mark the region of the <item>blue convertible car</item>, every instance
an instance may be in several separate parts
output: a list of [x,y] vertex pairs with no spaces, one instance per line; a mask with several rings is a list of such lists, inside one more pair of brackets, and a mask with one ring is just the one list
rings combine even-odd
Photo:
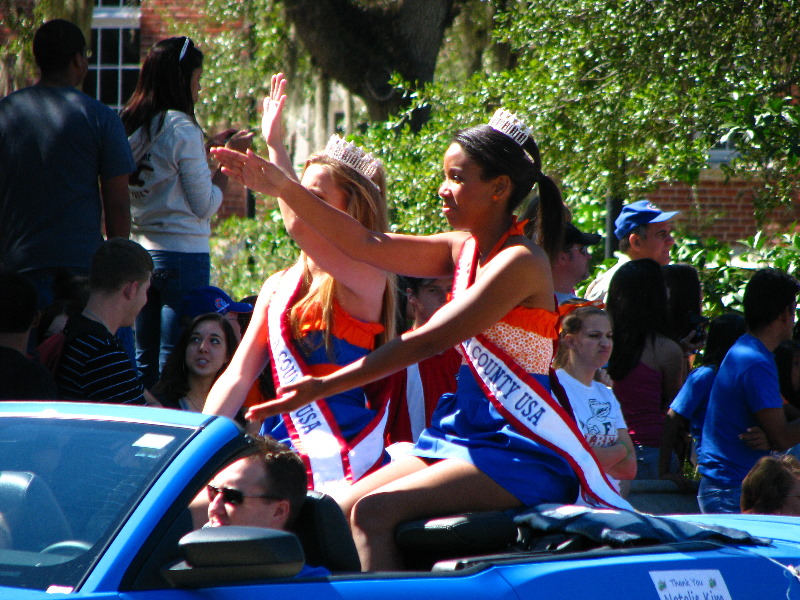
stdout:
[[[219,468],[251,451],[250,439],[229,419],[168,410],[73,403],[4,403],[0,403],[0,599],[23,599],[56,596],[135,600],[213,600],[253,598],[336,600],[413,598],[518,600],[543,598],[701,600],[800,598],[800,520],[792,518],[729,516],[656,517],[623,512],[591,510],[575,506],[543,506],[513,515],[498,513],[463,515],[403,525],[396,534],[412,569],[401,573],[358,573],[358,561],[343,516],[329,497],[310,492],[294,533],[235,527],[193,530],[188,504]],[[334,573],[327,577],[295,577],[305,562],[326,566]]]

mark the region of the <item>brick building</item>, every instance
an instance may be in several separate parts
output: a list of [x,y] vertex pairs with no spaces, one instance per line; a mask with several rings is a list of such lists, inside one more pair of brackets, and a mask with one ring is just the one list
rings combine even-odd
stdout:
[[[191,22],[197,18],[194,2],[182,0],[96,0],[92,23],[92,63],[84,91],[118,110],[135,87],[140,61],[151,45],[168,34],[166,22]],[[682,214],[677,224],[680,228],[700,237],[713,237],[729,243],[754,235],[756,228],[753,212],[753,189],[750,183],[740,180],[726,181],[720,169],[712,163],[701,175],[699,183],[691,188],[684,184],[667,182],[647,197],[665,210],[680,210]],[[234,189],[227,195],[219,216],[235,214],[244,215],[249,211],[245,189]],[[796,205],[770,216],[770,229],[785,231],[792,222],[800,221],[800,206]],[[0,18],[0,43],[4,43],[8,32],[4,29]],[[34,0],[18,0],[17,5],[32,7]]]

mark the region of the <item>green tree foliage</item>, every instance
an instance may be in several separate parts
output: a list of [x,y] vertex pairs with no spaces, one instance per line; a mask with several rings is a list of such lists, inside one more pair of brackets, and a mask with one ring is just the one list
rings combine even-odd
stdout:
[[211,242],[212,283],[225,290],[233,297],[238,299],[258,293],[267,277],[271,274],[292,265],[299,255],[297,247],[285,231],[279,212],[275,210],[266,210],[255,219],[233,217],[217,223]]
[[776,94],[785,95],[798,80],[797,54],[800,12],[797,1],[661,0],[654,2],[635,0],[570,0],[561,2],[521,1],[499,17],[498,33],[519,55],[518,68],[503,74],[504,103],[531,117],[550,163],[555,165],[569,196],[633,198],[659,181],[674,180],[694,183],[705,164],[707,150],[719,140],[726,118],[723,102],[736,93],[766,98]]
[[723,141],[731,141],[738,152],[731,162],[722,168],[729,174],[748,179],[753,183],[756,196],[755,213],[757,222],[763,222],[769,211],[781,205],[790,205],[797,202],[800,195],[800,113],[794,97],[743,95],[735,94],[730,102],[723,102],[722,106],[728,108],[726,130]]
[[59,18],[69,20],[81,28],[88,43],[90,39],[90,27],[94,5],[94,0],[40,0],[34,4],[32,10],[28,11],[26,6],[22,6],[12,0],[0,0],[0,14],[3,18],[4,26],[12,33],[6,44],[0,46],[0,97],[30,84],[38,76],[32,51],[32,42],[35,31],[43,23],[49,20]]
[[160,14],[172,35],[190,35],[204,54],[202,90],[197,111],[198,117],[206,128],[216,130],[232,126],[256,128],[259,124],[260,101],[269,92],[269,76],[280,69],[297,81],[296,89],[301,91],[307,87],[311,69],[307,56],[298,47],[284,18],[281,3],[275,0],[260,0],[256,2],[230,2],[226,0],[206,0],[197,4],[199,19],[190,23],[176,22],[169,13]]

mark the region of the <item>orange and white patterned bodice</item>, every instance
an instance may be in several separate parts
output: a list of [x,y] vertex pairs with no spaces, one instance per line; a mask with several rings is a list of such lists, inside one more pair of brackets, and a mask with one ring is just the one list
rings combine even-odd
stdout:
[[559,316],[557,312],[536,308],[516,307],[497,323],[483,332],[487,338],[510,356],[525,372],[537,374],[548,374],[554,351]]

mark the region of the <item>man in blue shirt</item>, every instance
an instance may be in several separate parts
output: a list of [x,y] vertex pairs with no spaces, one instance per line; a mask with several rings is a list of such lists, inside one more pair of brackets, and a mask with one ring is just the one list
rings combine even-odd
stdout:
[[7,269],[21,273],[36,286],[40,309],[52,303],[51,283],[57,270],[87,276],[92,256],[103,240],[102,229],[108,238],[130,236],[130,206],[128,196],[128,177],[135,165],[122,123],[114,111],[79,90],[89,69],[85,38],[77,26],[60,18],[42,24],[34,36],[33,53],[41,75],[35,85],[19,90],[0,100],[0,262]]
[[[207,509],[208,521],[204,527],[237,526],[247,526],[262,527],[287,531],[294,523],[306,498],[307,484],[306,467],[299,455],[286,446],[269,437],[254,436],[257,452],[235,461],[218,473],[206,487],[208,504]],[[325,576],[331,575],[327,568],[304,565],[297,577]],[[195,518],[203,503],[199,496],[192,504],[191,508]]]
[[752,449],[740,438],[751,427],[760,427],[765,433],[772,449],[785,450],[800,442],[800,419],[789,422],[785,416],[779,386],[777,369],[772,352],[781,342],[790,338],[795,319],[797,296],[800,286],[796,279],[776,269],[761,269],[755,273],[745,288],[744,308],[747,331],[729,350],[720,367],[712,388],[703,431],[699,459],[699,470],[702,477],[698,494],[698,503],[704,513],[738,513],[742,481],[754,464],[768,451]]

